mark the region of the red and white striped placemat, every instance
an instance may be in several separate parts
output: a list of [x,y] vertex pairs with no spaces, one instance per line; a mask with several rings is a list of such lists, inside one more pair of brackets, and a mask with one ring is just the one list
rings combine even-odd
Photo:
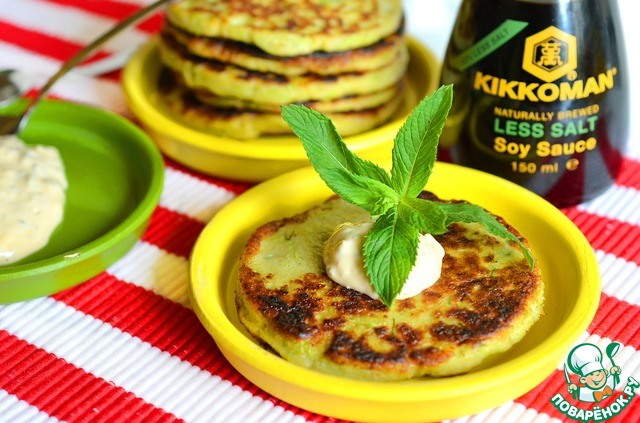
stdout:
[[[250,383],[226,361],[191,309],[187,293],[188,256],[200,231],[222,206],[247,189],[249,185],[205,176],[166,159],[165,184],[161,200],[141,241],[123,258],[101,274],[83,284],[53,296],[0,307],[0,422],[139,422],[162,421],[209,422],[333,422],[337,420],[307,412],[271,396]],[[623,344],[615,359],[622,370],[622,379],[640,378],[640,188],[640,140],[635,130],[617,184],[596,200],[563,210],[585,234],[597,254],[603,281],[603,293],[597,316],[579,341],[596,344],[602,350],[613,341]],[[3,0],[0,4],[0,68],[22,68],[36,73],[35,85],[44,82],[62,62],[115,23],[146,4],[149,0]],[[534,390],[497,408],[456,420],[460,422],[520,422],[573,421],[554,407],[550,398],[567,389],[560,362],[557,371]],[[99,76],[69,75],[54,86],[51,97],[93,105],[134,119],[127,107],[120,84],[119,69]],[[149,39],[162,25],[161,11],[107,44],[89,62],[95,63],[125,52]],[[606,421],[640,421],[640,399],[631,399],[620,414]],[[637,111],[639,93],[636,88],[634,102]]]

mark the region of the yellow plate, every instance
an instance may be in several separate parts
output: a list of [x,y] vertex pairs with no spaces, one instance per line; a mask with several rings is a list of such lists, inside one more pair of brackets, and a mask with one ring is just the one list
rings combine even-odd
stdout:
[[427,188],[445,199],[463,199],[483,206],[492,212],[502,216],[528,239],[542,271],[546,292],[544,315],[532,328],[522,341],[507,352],[491,358],[478,369],[467,374],[445,378],[423,378],[400,382],[365,382],[324,374],[294,365],[261,348],[247,333],[238,321],[233,298],[236,283],[237,261],[251,232],[264,223],[300,212],[326,199],[332,193],[311,168],[299,169],[256,186],[233,200],[216,215],[200,235],[191,257],[189,290],[196,313],[230,363],[248,379],[267,392],[298,407],[337,418],[360,421],[401,422],[442,420],[471,414],[500,405],[531,390],[555,370],[573,344],[586,329],[597,309],[600,293],[600,276],[593,250],[581,232],[563,213],[540,197],[509,181],[478,171],[446,163],[437,163]]
[[[216,136],[195,130],[178,122],[164,105],[159,97],[157,83],[161,68],[156,38],[137,51],[125,67],[123,74],[123,85],[129,106],[142,125],[166,155],[183,164],[199,171],[220,177],[253,182],[261,181],[286,172],[309,165],[305,152],[298,139],[292,136],[267,137],[251,140],[238,140]],[[410,57],[407,87],[402,105],[389,123],[368,132],[345,138],[350,149],[363,158],[375,161],[389,158],[393,139],[408,114],[421,99],[435,90],[439,75],[439,65],[431,51],[412,38],[408,38]]]

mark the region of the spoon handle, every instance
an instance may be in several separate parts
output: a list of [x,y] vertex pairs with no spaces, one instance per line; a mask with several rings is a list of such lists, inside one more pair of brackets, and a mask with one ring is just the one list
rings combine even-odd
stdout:
[[39,90],[29,103],[27,110],[31,109],[34,105],[44,97],[54,84],[59,79],[70,70],[77,65],[98,47],[108,40],[158,8],[171,0],[157,0],[132,14],[107,31],[89,44],[67,61],[61,67]]

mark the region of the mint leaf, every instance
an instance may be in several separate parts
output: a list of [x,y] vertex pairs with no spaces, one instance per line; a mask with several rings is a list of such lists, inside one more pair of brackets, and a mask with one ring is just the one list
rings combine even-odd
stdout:
[[417,198],[406,197],[401,200],[401,206],[407,207],[407,215],[411,220],[412,224],[421,232],[431,234],[441,234],[447,232],[447,215],[445,211],[433,202]]
[[483,225],[490,234],[515,242],[519,245],[530,268],[533,268],[535,260],[529,249],[524,245],[520,239],[510,232],[491,214],[478,205],[470,204],[465,202],[455,203],[443,203],[433,202],[444,211],[447,217],[447,226],[454,222],[473,223],[479,223]]
[[400,199],[396,192],[387,185],[373,179],[355,174],[350,173],[343,169],[339,168],[333,169],[325,169],[324,171],[327,178],[332,181],[332,190],[346,201],[359,206],[369,212],[375,217],[384,213],[390,208],[395,206]]
[[444,126],[447,115],[452,104],[452,98],[453,94],[452,85],[446,85],[439,88],[436,92],[422,100],[409,116],[399,131],[395,139],[392,154],[391,185],[397,193],[404,197],[417,197],[424,188],[431,173],[436,159],[438,140]]
[[534,267],[534,258],[524,244],[489,213],[480,207],[466,203],[442,203],[416,198],[423,190],[432,172],[436,160],[438,140],[452,102],[453,91],[451,84],[440,88],[417,105],[399,131],[393,143],[391,177],[385,170],[371,162],[360,159],[348,149],[330,119],[320,113],[302,106],[291,105],[282,107],[282,116],[302,142],[310,162],[328,186],[345,200],[361,207],[378,218],[365,238],[363,249],[364,264],[372,285],[384,303],[389,307],[401,290],[416,260],[419,232],[441,234],[447,232],[447,226],[454,222],[480,223],[492,234],[519,244],[530,267]]
[[391,186],[389,174],[385,170],[373,163],[362,159],[351,152],[337,131],[332,121],[321,113],[303,106],[295,105],[283,105],[281,109],[281,115],[301,141],[309,159],[314,168],[329,187],[333,189],[333,180],[327,176],[325,169],[342,169],[349,173],[365,176]]
[[378,218],[366,236],[363,248],[363,252],[366,271],[372,285],[384,304],[390,306],[401,290],[415,262],[418,243],[418,230],[410,224],[410,219],[405,215],[406,209],[402,207],[396,208],[394,207]]

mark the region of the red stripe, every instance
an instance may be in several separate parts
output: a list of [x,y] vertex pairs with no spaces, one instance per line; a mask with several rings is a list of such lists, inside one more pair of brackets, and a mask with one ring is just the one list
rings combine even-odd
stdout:
[[582,211],[575,207],[563,209],[564,213],[573,221],[584,234],[593,248],[609,253],[626,260],[640,265],[640,231],[640,227],[632,224]]
[[204,369],[214,369],[223,358],[212,339],[200,324],[195,314],[188,309],[163,297],[138,286],[124,282],[107,273],[103,273],[76,287],[54,295],[53,298],[117,328],[183,360]]
[[135,422],[156,421],[175,422],[182,421],[173,415],[155,407],[121,388],[93,375],[58,358],[54,355],[32,345],[0,329],[0,387],[9,393],[37,408],[48,415],[61,420],[88,421],[97,419],[113,422]]
[[271,396],[254,385],[233,368],[223,356],[213,340],[192,311],[178,304],[135,285],[124,282],[107,273],[103,273],[83,284],[55,295],[55,299],[96,318],[182,360],[222,378],[250,393],[300,415],[308,416],[309,420],[321,423],[338,421],[301,410]]
[[149,226],[142,238],[143,240],[153,244],[164,250],[182,257],[188,258],[196,240],[205,225],[205,224],[182,214],[177,213],[160,206],[158,206],[151,216]]
[[[84,45],[65,40],[42,33],[22,28],[5,21],[0,21],[0,40],[5,42],[35,53],[42,56],[49,57],[56,60],[64,61],[70,58],[82,49]],[[98,50],[83,62],[86,63],[101,59],[111,54]]]
[[165,165],[171,168],[201,180],[223,188],[238,195],[249,189],[253,185],[250,183],[237,181],[227,180],[202,173],[189,168],[165,156]]
[[623,301],[607,295],[603,293],[600,300],[600,304],[592,322],[588,329],[589,333],[608,338],[634,348],[640,351],[640,306]]
[[[46,0],[50,3],[76,8],[84,11],[119,21],[124,19],[141,9],[141,6],[133,4],[107,0]],[[164,15],[163,10],[161,7],[158,11],[138,23],[136,27],[141,30],[150,33],[154,33],[160,29],[164,20]]]
[[640,190],[640,161],[629,158],[624,158],[621,167],[620,172],[616,180],[616,184]]
[[109,72],[96,75],[96,77],[101,79],[108,80],[112,81],[119,84],[121,81],[122,72],[122,68],[118,68]]

